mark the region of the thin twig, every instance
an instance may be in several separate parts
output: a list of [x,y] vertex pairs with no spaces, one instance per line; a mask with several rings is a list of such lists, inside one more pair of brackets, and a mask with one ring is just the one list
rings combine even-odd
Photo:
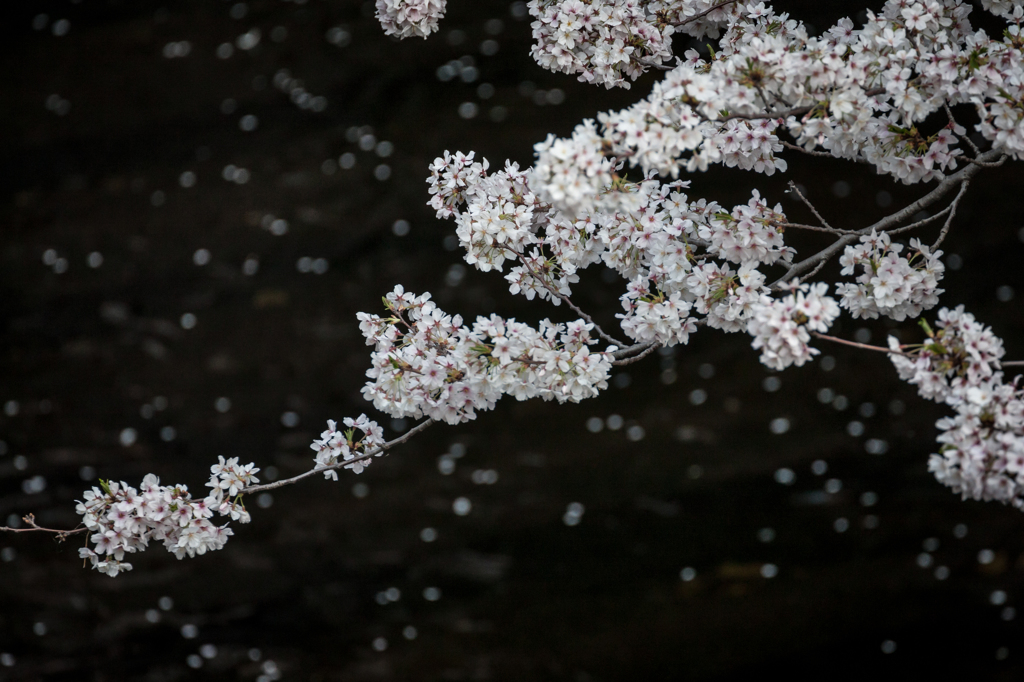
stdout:
[[[977,165],[970,165],[945,178],[929,193],[897,212],[869,226],[837,239],[833,244],[813,255],[791,266],[788,271],[772,284],[772,288],[776,288],[779,283],[790,281],[815,267],[820,261],[829,259],[850,243],[854,242],[858,236],[869,234],[873,231],[888,231],[917,212],[935,203],[964,181],[970,179],[983,168]],[[999,156],[1001,151],[991,150],[982,155],[981,160],[987,162]]]
[[415,426],[401,436],[361,455],[350,460],[340,461],[333,465],[312,469],[291,478],[279,480],[274,482],[245,488],[240,494],[247,495],[271,490],[293,484],[311,476],[334,470],[341,469],[352,464],[368,460],[392,448],[405,442],[434,423],[436,421],[429,418]]
[[1006,362],[1002,362],[999,364],[1003,367],[1012,366],[1024,366],[1024,361],[1007,361]]
[[815,226],[811,225],[792,223],[778,223],[774,222],[770,223],[776,227],[788,229],[790,228],[821,232],[840,235],[850,234],[854,233],[854,231],[828,227]]
[[29,526],[28,528],[0,527],[0,531],[17,533],[34,532],[44,532],[56,534],[58,540],[63,540],[69,536],[85,532],[88,530],[85,526],[80,526],[70,530],[52,529],[39,526],[35,521],[34,514],[30,513],[23,517],[23,521]]
[[[764,106],[763,109],[767,110],[769,106],[769,102],[763,88],[760,84],[755,84],[754,86],[760,97]],[[775,99],[776,103],[780,101],[777,96]]]
[[542,284],[549,293],[565,303],[575,312],[592,325],[599,336],[609,343],[621,347],[626,345],[625,343],[616,339],[603,331],[599,324],[589,315],[573,303],[569,297],[558,291],[536,272],[521,253],[510,247],[502,247],[507,250],[515,254],[517,258],[530,273],[533,278]]
[[886,230],[887,234],[892,235],[910,231],[937,221],[944,217],[950,211],[952,204],[934,214],[913,223],[897,228]]
[[860,164],[870,165],[870,162],[861,156],[854,158],[838,157],[827,151],[809,150],[801,146],[782,140],[778,140],[784,147],[811,156],[836,160],[837,159],[851,161]]
[[931,249],[933,253],[941,244],[946,237],[956,213],[958,205],[965,193],[971,181],[965,179],[959,192],[949,207],[949,214],[944,224],[936,241],[932,244]]
[[[1005,155],[993,162],[982,161],[976,158],[961,156],[961,160],[984,167],[999,167],[1009,158]],[[982,155],[981,149],[973,142],[969,136],[956,135],[957,139],[967,143],[977,158]],[[944,102],[943,107],[951,124],[955,126],[959,126],[954,117],[948,103]]]
[[822,151],[813,150],[809,150],[801,146],[780,139],[780,142],[785,148],[800,152],[811,156],[834,159],[836,158],[831,153]]
[[795,193],[800,199],[814,214],[822,225],[829,230],[834,230],[818,211],[814,205],[801,193],[797,185],[792,180],[788,184],[791,191]]
[[[959,126],[947,102],[943,101],[943,106],[944,110],[947,115],[949,121],[952,126]],[[957,136],[957,138],[966,142],[974,152],[975,156],[981,155],[981,151],[969,137],[963,137]]]
[[815,268],[808,273],[799,278],[799,280],[801,283],[805,282],[815,276],[825,265],[828,261],[823,259]]
[[914,357],[913,355],[901,351],[897,351],[887,348],[860,343],[816,332],[811,332],[812,336],[837,343],[865,350],[868,350],[907,357]]

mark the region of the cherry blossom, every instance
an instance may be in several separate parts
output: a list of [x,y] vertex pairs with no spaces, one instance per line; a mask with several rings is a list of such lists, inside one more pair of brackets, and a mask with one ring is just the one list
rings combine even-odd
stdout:
[[[362,413],[357,419],[345,418],[342,422],[347,429],[343,431],[337,430],[337,423],[333,420],[328,420],[328,429],[321,433],[321,440],[314,440],[310,447],[317,453],[315,459],[315,471],[324,470],[324,478],[338,481],[337,472],[333,467],[340,462],[353,461],[343,467],[359,474],[368,466],[371,460],[358,457],[376,449],[378,455],[382,454],[379,447],[384,444],[383,429]],[[355,433],[356,429],[362,432],[362,436],[356,440]]]
[[899,255],[903,249],[903,244],[893,244],[888,234],[872,232],[868,235],[862,236],[858,246],[848,246],[840,260],[843,275],[852,275],[858,267],[863,271],[855,284],[839,283],[836,292],[842,296],[841,303],[854,317],[875,319],[881,314],[899,321],[920,315],[922,311],[934,307],[942,290],[937,287],[946,267],[940,259],[942,251],[932,252],[917,239],[910,239],[910,247],[915,251],[909,260]]
[[376,0],[376,15],[387,35],[394,35],[400,38],[415,36],[426,38],[438,29],[438,21],[444,16],[447,0]]
[[938,420],[940,451],[929,458],[929,468],[939,481],[966,498],[1007,502],[1024,511],[1024,392],[1019,385],[1020,377],[1006,383],[999,363],[1004,353],[1002,342],[989,328],[977,323],[973,316],[960,306],[955,309],[940,309],[935,331],[924,324],[927,338],[921,346],[901,346],[891,337],[890,346],[907,354],[891,356],[902,378],[917,386],[922,397],[945,403],[954,409],[954,415]]
[[779,370],[785,369],[791,365],[801,366],[821,351],[809,346],[810,332],[826,332],[839,313],[839,306],[832,298],[825,295],[828,287],[826,283],[817,283],[813,285],[799,284],[794,287],[792,293],[780,299],[772,299],[769,303],[756,307],[747,324],[747,331],[753,337],[752,348],[761,350],[760,361],[767,366]]
[[90,561],[93,568],[112,577],[132,569],[132,564],[124,560],[126,555],[146,549],[151,540],[161,541],[166,549],[178,558],[191,557],[222,548],[233,532],[227,525],[219,526],[210,521],[215,512],[246,524],[251,519],[237,497],[245,488],[258,482],[254,474],[260,471],[252,464],[240,465],[237,458],[218,457],[218,464],[212,465],[209,486],[212,490],[206,498],[193,498],[185,485],[163,486],[155,475],[147,474],[138,490],[123,482],[101,481],[101,485],[85,492],[75,511],[81,515],[93,547],[83,547],[78,551],[81,557]]

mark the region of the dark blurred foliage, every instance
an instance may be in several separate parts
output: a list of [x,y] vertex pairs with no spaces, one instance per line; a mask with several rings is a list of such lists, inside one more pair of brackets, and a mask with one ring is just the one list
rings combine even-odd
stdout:
[[[1019,680],[1024,656],[1016,611],[1024,565],[1021,513],[998,505],[960,501],[925,471],[942,408],[919,400],[881,355],[823,347],[828,360],[775,376],[760,367],[746,337],[703,330],[689,344],[618,372],[607,395],[580,405],[505,402],[467,426],[433,428],[357,477],[302,483],[265,497],[222,552],[179,562],[159,547],[133,558],[135,570],[114,580],[82,568],[75,543],[30,534],[0,536],[0,680],[566,680],[743,679],[762,674],[860,680],[868,675]],[[98,476],[137,484],[147,471],[200,490],[217,455],[240,457],[285,478],[311,467],[309,444],[328,419],[368,412],[394,435],[406,427],[375,414],[359,395],[369,355],[354,318],[399,282],[414,291],[429,290],[448,312],[568,320],[567,311],[509,296],[501,278],[466,269],[451,242],[453,229],[425,207],[427,164],[446,148],[530,164],[533,143],[648,92],[651,76],[628,92],[599,90],[541,70],[529,58],[529,26],[504,2],[453,0],[440,35],[398,43],[385,38],[363,2],[256,0],[250,3],[86,1],[28,2],[5,6],[0,55],[5,78],[0,106],[0,212],[0,522],[33,512],[44,526],[75,526],[74,501]],[[945,247],[953,255],[944,304],[964,304],[1005,339],[1010,357],[1024,359],[1024,319],[1013,291],[1023,292],[1019,164],[984,173],[972,186]],[[756,187],[798,219],[811,218],[783,191],[788,178],[799,182],[837,227],[860,227],[921,194],[848,164],[790,158],[790,172],[767,179],[719,169],[693,177],[692,195],[738,204]],[[578,302],[611,327],[621,287],[587,271]],[[917,339],[914,324],[856,323],[846,318],[836,333],[882,342],[889,332]],[[785,6],[821,29],[840,16],[841,6],[795,1]],[[218,59],[217,49],[256,28],[259,44]],[[464,453],[449,476],[439,471],[439,457]],[[822,245],[819,235],[794,235],[802,251]],[[367,136],[393,144],[390,156],[377,155]],[[302,108],[299,87],[283,70],[325,109]],[[459,496],[472,502],[469,515],[452,513]],[[354,168],[339,168],[343,154],[355,155]]]

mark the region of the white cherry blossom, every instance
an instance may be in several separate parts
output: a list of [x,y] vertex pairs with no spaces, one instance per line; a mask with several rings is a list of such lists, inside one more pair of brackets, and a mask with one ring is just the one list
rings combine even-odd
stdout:
[[376,0],[376,16],[387,35],[394,35],[402,39],[413,36],[426,38],[432,33],[438,30],[438,21],[443,18],[446,8],[447,0]]

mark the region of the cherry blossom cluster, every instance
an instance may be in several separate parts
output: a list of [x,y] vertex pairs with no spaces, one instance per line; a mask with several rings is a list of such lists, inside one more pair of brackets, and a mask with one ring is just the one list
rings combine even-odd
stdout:
[[[890,0],[879,14],[869,13],[868,22],[859,30],[846,18],[820,36],[810,35],[805,25],[762,4],[738,4],[715,53],[708,59],[693,50],[653,88],[651,95],[626,110],[600,115],[599,126],[586,121],[567,140],[550,139],[537,147],[537,194],[568,210],[602,208],[596,199],[610,184],[610,174],[618,162],[671,175],[720,163],[770,174],[786,168],[779,132],[784,129],[805,150],[820,148],[834,156],[866,162],[906,183],[929,181],[955,169],[963,150],[956,146],[967,131],[955,123],[930,134],[921,127],[924,119],[947,104],[971,103],[982,116],[976,129],[995,146],[1018,158],[1024,149],[1024,117],[1019,26],[1013,25],[1000,40],[973,30],[967,18],[972,7],[960,0]],[[577,171],[567,167],[582,159]]]
[[394,35],[401,39],[414,36],[426,38],[430,34],[438,30],[438,21],[443,18],[446,8],[447,0],[376,0],[376,17],[384,29],[387,35]]
[[241,465],[235,457],[227,460],[219,456],[219,462],[211,467],[210,492],[206,498],[193,498],[185,485],[163,486],[155,475],[147,474],[139,491],[123,482],[103,481],[101,485],[85,492],[76,512],[81,514],[93,547],[83,547],[78,551],[81,557],[90,561],[93,568],[112,577],[131,569],[132,565],[124,560],[125,555],[145,550],[151,540],[163,542],[165,548],[178,558],[191,557],[222,548],[233,532],[227,525],[218,526],[211,519],[215,513],[247,524],[251,518],[237,497],[245,488],[258,482],[254,474],[259,471],[253,464]]
[[[430,203],[440,217],[454,217],[467,261],[482,271],[501,270],[507,259],[522,261],[506,279],[525,292],[525,279],[543,280],[539,271],[550,268],[550,259],[562,275],[555,288],[566,294],[577,270],[602,261],[630,281],[640,274],[662,285],[682,287],[701,248],[705,257],[717,257],[737,264],[791,262],[796,251],[784,244],[781,225],[787,221],[780,204],[772,209],[756,190],[749,202],[725,212],[718,204],[701,199],[691,202],[681,190],[689,185],[684,182],[662,183],[651,178],[637,183],[620,180],[609,191],[623,196],[615,202],[620,210],[591,211],[578,220],[534,192],[536,174],[521,171],[516,164],[508,163],[504,169],[488,175],[488,161],[472,162],[472,155],[446,153],[431,165]],[[541,250],[552,258],[541,258]]]
[[580,81],[614,87],[630,88],[629,80],[634,80],[643,73],[641,60],[659,64],[672,58],[671,40],[675,28],[652,12],[650,5],[666,4],[631,0],[531,0],[527,6],[535,20],[532,24],[534,44],[532,55],[539,64],[555,72],[578,75]]
[[855,318],[877,318],[880,314],[899,321],[908,317],[915,318],[938,303],[938,295],[944,292],[937,286],[944,273],[945,267],[940,258],[942,251],[933,252],[917,239],[910,239],[910,247],[913,251],[910,259],[900,256],[904,245],[892,242],[888,233],[863,235],[858,245],[848,245],[840,259],[843,275],[852,275],[861,270],[855,284],[839,283],[835,292],[842,297],[840,303]]
[[[622,195],[617,210],[594,211],[577,220],[533,193],[531,175],[508,163],[504,169],[488,175],[488,161],[474,162],[471,155],[446,153],[431,165],[431,203],[440,217],[454,217],[467,261],[483,271],[502,268],[508,258],[519,262],[506,277],[512,292],[559,302],[559,296],[569,296],[579,270],[601,261],[630,282],[621,300],[625,313],[618,315],[623,331],[631,340],[669,345],[686,342],[697,321],[689,315],[694,306],[707,316],[710,325],[732,331],[743,330],[755,307],[767,303],[769,293],[757,265],[792,261],[795,251],[784,244],[781,225],[787,221],[779,204],[773,208],[755,191],[750,201],[727,212],[714,202],[687,200],[684,182],[662,183],[652,178],[638,183],[619,181],[612,191]],[[739,280],[727,265],[714,262],[715,258],[741,265]]]
[[687,281],[691,293],[697,297],[695,305],[698,313],[704,314],[708,326],[730,332],[744,331],[754,312],[770,302],[770,291],[765,285],[765,277],[752,262],[745,263],[735,272],[729,266],[709,262],[695,266]]
[[471,328],[463,326],[461,316],[449,316],[435,306],[428,293],[416,297],[398,286],[384,298],[390,317],[359,313],[360,327],[369,345],[375,346],[362,395],[380,410],[395,417],[427,417],[452,424],[474,419],[477,410],[491,410],[502,395],[509,394],[521,400],[537,397],[575,402],[594,396],[607,385],[614,347],[605,352],[590,352],[592,324],[580,320],[560,325],[543,320],[537,329],[523,323],[493,315],[488,318],[479,317]]
[[709,38],[719,38],[721,29],[733,19],[744,5],[726,0],[657,0],[647,3],[648,11],[657,17],[657,21],[668,23],[676,27],[676,31],[686,34],[698,39]]
[[[580,123],[569,138],[550,137],[536,146],[536,166],[525,171],[511,165],[488,180],[486,162],[471,166],[445,159],[435,162],[432,190],[439,215],[455,216],[468,261],[486,270],[514,257],[521,262],[508,276],[513,292],[545,298],[567,297],[579,270],[600,260],[628,280],[621,325],[629,339],[684,344],[695,323],[692,313],[703,314],[709,326],[750,333],[766,364],[780,368],[810,359],[809,331],[824,332],[839,312],[824,284],[802,285],[782,299],[772,299],[760,266],[792,262],[795,251],[782,242],[782,206],[770,209],[757,193],[748,205],[726,213],[711,201],[690,202],[679,190],[685,183],[661,184],[652,174],[673,177],[718,163],[766,174],[787,170],[780,133],[790,134],[797,148],[865,162],[907,184],[940,179],[957,168],[967,130],[950,118],[947,125],[925,127],[925,118],[953,104],[972,103],[979,111],[978,131],[999,151],[1015,156],[1024,140],[1024,107],[1016,91],[1022,81],[1019,3],[989,2],[986,8],[1015,22],[999,40],[973,29],[967,19],[972,7],[961,0],[890,0],[859,29],[847,18],[817,37],[805,25],[760,3],[726,3],[693,23],[686,20],[717,6],[713,3],[607,2],[533,1],[535,56],[542,65],[610,85],[625,85],[644,68],[664,61],[645,29],[631,45],[649,52],[635,55],[615,32],[625,22],[643,22],[669,36],[675,26],[697,37],[723,35],[708,59],[692,49],[653,89],[651,95],[632,107]],[[846,249],[841,260],[845,273],[858,279],[837,286],[837,295],[855,317],[913,318],[937,304],[943,268],[940,256],[914,238],[905,258],[903,246],[877,230]],[[643,181],[627,181],[622,172],[627,165],[643,170]],[[594,75],[617,49],[616,66]],[[612,28],[602,30],[592,19],[612,17]],[[719,259],[740,265],[737,273]]]
[[[370,419],[363,413],[356,419],[345,417],[342,422],[347,428],[343,431],[339,431],[335,420],[328,420],[328,429],[322,432],[319,440],[314,440],[310,447],[317,453],[315,457],[315,470],[328,469],[323,472],[326,479],[338,480],[337,473],[334,467],[341,462],[357,460],[343,467],[359,475],[372,461],[365,456],[374,453],[375,449],[377,455],[383,454],[381,447],[384,443],[383,429]],[[356,437],[356,429],[362,432],[361,437]]]
[[[999,39],[973,29],[968,18],[972,6],[962,0],[890,0],[859,29],[846,18],[817,37],[804,24],[762,3],[640,0],[534,0],[528,4],[534,19],[534,56],[545,67],[609,86],[626,86],[644,70],[671,59],[670,36],[677,29],[699,38],[717,37],[724,28],[716,50],[706,58],[693,50],[653,88],[652,95],[626,110],[600,116],[600,127],[585,122],[568,140],[549,140],[538,148],[538,195],[564,206],[584,206],[589,202],[573,194],[599,195],[610,183],[611,158],[669,175],[719,162],[769,174],[786,168],[777,129],[783,129],[808,150],[819,147],[837,157],[867,162],[907,183],[928,181],[956,168],[962,150],[955,146],[967,131],[953,123],[943,130],[928,134],[920,127],[926,117],[947,105],[972,103],[982,115],[976,129],[989,141],[1017,157],[1024,149],[1020,24],[1024,11],[1018,1],[986,0],[984,7],[1014,23]],[[432,14],[418,9],[422,3],[379,0],[393,13]]]
[[939,311],[936,331],[924,324],[929,339],[923,344],[907,353],[894,337],[889,338],[889,347],[898,353],[890,356],[901,378],[916,387],[923,397],[939,402],[959,401],[973,388],[992,380],[1000,368],[999,362],[1004,353],[1003,342],[990,329],[977,322],[973,315],[964,311],[963,305],[953,309],[943,308]]
[[935,331],[923,324],[928,337],[920,346],[901,346],[890,336],[890,347],[905,354],[891,356],[902,378],[917,386],[923,397],[948,404],[955,409],[955,415],[938,420],[940,452],[930,457],[929,468],[941,482],[967,498],[1008,502],[1024,510],[1024,394],[1019,385],[1020,377],[1008,383],[1003,380],[1000,362],[1004,352],[1001,340],[960,306],[955,309],[941,309]]
[[760,362],[779,371],[792,365],[801,366],[820,352],[809,346],[810,332],[826,332],[839,313],[839,307],[835,300],[826,295],[828,284],[818,283],[812,285],[802,284],[796,285],[790,294],[780,299],[772,299],[769,303],[757,306],[747,323],[747,332],[753,336],[752,348],[761,350]]
[[653,342],[663,346],[669,346],[688,343],[688,335],[696,331],[696,320],[688,317],[692,307],[690,302],[683,300],[679,291],[669,294],[656,290],[650,291],[649,280],[639,277],[628,285],[627,293],[622,296],[621,301],[626,313],[617,315],[622,321],[622,329],[631,338],[639,342]]
[[1010,21],[1020,24],[1024,18],[1024,4],[1019,0],[981,0],[981,4],[985,10]]
[[779,122],[775,120],[763,119],[752,121],[734,119],[726,121],[721,125],[707,128],[704,132],[706,138],[703,145],[717,151],[719,161],[727,167],[737,167],[743,170],[751,170],[771,176],[777,171],[784,172],[788,169],[787,161],[774,155],[784,149],[775,132]]
[[707,225],[702,225],[697,234],[709,243],[708,251],[715,256],[737,264],[750,263],[772,264],[780,260],[791,262],[796,250],[784,245],[782,231],[776,226],[787,221],[779,203],[772,210],[756,190],[748,204],[736,206],[731,213],[717,212],[710,216]]
[[999,373],[989,381],[971,388],[957,404],[955,415],[941,419],[936,423],[941,432],[937,439],[941,446],[940,453],[931,455],[928,467],[938,480],[966,498],[986,501],[997,500],[1024,510],[1024,394],[1019,385],[1019,376],[1011,383],[1003,383]]
[[1012,383],[1001,382],[1000,372],[989,381],[969,389],[964,397],[956,403],[956,414],[938,420],[940,452],[929,459],[928,466],[937,479],[968,499],[1009,503],[1024,511],[1024,393],[1016,380]]

